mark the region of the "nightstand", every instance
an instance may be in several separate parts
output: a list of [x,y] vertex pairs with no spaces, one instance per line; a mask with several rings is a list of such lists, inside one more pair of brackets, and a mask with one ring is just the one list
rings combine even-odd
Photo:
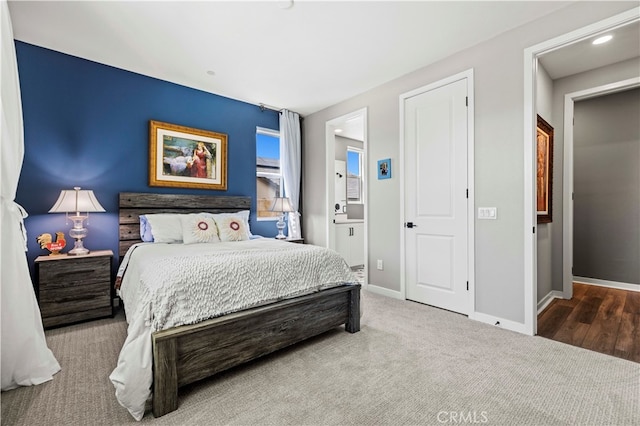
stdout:
[[73,323],[85,320],[101,318],[113,315],[111,288],[111,266],[113,255],[111,249],[101,251],[93,251],[83,256],[70,256],[63,254],[52,256],[39,256],[35,261],[35,279],[37,288],[39,305],[43,322],[45,328]]
[[304,238],[286,238],[285,241],[291,242],[293,243],[304,244]]

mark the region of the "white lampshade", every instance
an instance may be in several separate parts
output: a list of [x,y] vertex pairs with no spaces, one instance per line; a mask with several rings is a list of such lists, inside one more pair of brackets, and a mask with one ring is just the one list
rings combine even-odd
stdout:
[[278,230],[278,235],[275,237],[278,239],[285,239],[286,237],[283,232],[285,227],[284,217],[286,212],[294,212],[294,209],[293,209],[289,199],[285,197],[276,197],[272,205],[270,210],[273,212],[280,212],[279,219],[276,225]]
[[[68,252],[68,255],[85,255],[89,254],[89,250],[84,247],[83,240],[87,235],[87,230],[84,226],[84,222],[88,217],[88,213],[93,212],[106,212],[100,204],[91,190],[83,190],[79,187],[74,187],[74,190],[62,190],[57,201],[48,213],[66,213],[67,218],[73,221],[73,226],[69,231],[69,235],[76,240],[73,249]],[[76,213],[70,216],[69,213]]]
[[96,198],[92,190],[81,190],[80,187],[74,187],[74,190],[62,190],[57,201],[49,211],[49,213],[69,213],[73,212],[78,214],[81,212],[105,212],[105,211]]
[[285,197],[276,197],[272,205],[270,210],[274,212],[292,212],[294,211],[291,204],[289,199]]

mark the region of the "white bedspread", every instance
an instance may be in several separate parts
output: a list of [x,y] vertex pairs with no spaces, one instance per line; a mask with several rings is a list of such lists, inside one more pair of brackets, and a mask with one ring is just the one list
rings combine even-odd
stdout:
[[145,403],[151,394],[152,374],[151,332],[192,323],[259,305],[355,281],[347,264],[336,252],[316,246],[296,244],[264,238],[254,240],[208,244],[163,244],[143,243],[133,247],[123,261],[118,275],[125,269],[119,294],[124,303],[128,325],[128,335],[120,354],[117,366],[109,377],[116,388],[117,400],[139,421],[144,414]]

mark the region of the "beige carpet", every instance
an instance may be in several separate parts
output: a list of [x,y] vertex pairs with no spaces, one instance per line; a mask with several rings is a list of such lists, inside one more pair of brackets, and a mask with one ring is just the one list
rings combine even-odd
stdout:
[[[141,422],[162,425],[299,425],[387,424],[400,425],[484,424],[491,425],[640,425],[640,364],[612,357],[541,338],[525,336],[469,320],[463,316],[411,302],[395,300],[364,292],[362,331],[352,335],[339,329],[261,360],[181,390],[178,410],[156,420],[149,412]],[[117,425],[135,422],[116,401],[108,378],[126,333],[126,324],[120,314],[114,319],[103,320],[47,331],[47,340],[63,369],[52,381],[39,386],[21,388],[1,394],[1,425]]]

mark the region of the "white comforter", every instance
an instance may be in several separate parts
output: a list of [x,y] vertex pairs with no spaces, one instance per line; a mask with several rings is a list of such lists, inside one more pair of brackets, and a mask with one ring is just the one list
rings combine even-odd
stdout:
[[132,247],[120,266],[119,275],[123,274],[119,294],[124,303],[128,325],[128,335],[120,354],[117,366],[109,377],[116,388],[117,400],[139,421],[144,414],[145,403],[151,394],[152,374],[151,333],[176,326],[195,323],[203,320],[266,303],[355,281],[345,261],[334,251],[311,245],[303,245],[263,238],[255,240],[209,244],[163,244],[143,243]]

